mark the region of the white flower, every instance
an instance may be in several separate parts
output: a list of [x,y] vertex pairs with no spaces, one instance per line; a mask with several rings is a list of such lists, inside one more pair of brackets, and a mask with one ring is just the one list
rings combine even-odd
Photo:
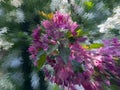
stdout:
[[10,68],[16,68],[16,69],[20,67],[22,63],[22,59],[19,55],[20,51],[16,50],[12,50],[14,51],[10,51],[12,52],[8,54],[4,59],[5,61],[1,64],[3,65],[1,65],[3,70],[5,71],[9,69]]
[[[17,57],[12,57],[8,56],[10,57],[6,59],[9,59],[2,64],[3,69],[14,68],[18,68],[22,63],[21,62],[21,58]],[[12,54],[12,56],[13,56],[13,55]]]
[[50,3],[50,7],[52,11],[59,10],[59,11],[64,13],[69,12],[70,4],[69,5],[68,0],[52,0],[51,5]]
[[120,6],[118,6],[112,10],[114,11],[112,12],[119,14],[120,14]]
[[104,33],[107,31],[107,30],[104,24],[100,24],[99,26],[98,24],[98,28],[100,28],[99,32]]
[[31,82],[32,85],[31,86],[33,87],[33,89],[37,89],[39,86],[39,81],[40,79],[37,73],[36,72],[32,72],[32,73],[31,77],[32,75]]
[[4,50],[8,50],[11,46],[12,48],[13,43],[6,41],[5,38],[1,37],[0,38],[0,50],[3,49]]
[[18,67],[22,64],[21,59],[22,61],[21,57],[15,57],[17,58],[13,58],[10,62],[11,63],[9,63],[11,68],[17,68]]
[[17,10],[16,13],[16,20],[15,21],[19,23],[24,22],[24,15],[23,11],[19,10]]
[[8,75],[3,75],[5,76],[0,77],[0,90],[15,90],[15,86],[13,84],[10,80]]
[[2,27],[4,28],[0,28],[0,36],[1,36],[5,33],[7,33],[8,29],[7,31],[7,27]]
[[84,18],[89,20],[94,18],[95,16],[95,14],[93,13],[86,13],[83,15],[83,19]]
[[24,22],[24,17],[25,19],[23,11],[18,9],[16,10],[11,11],[6,15],[6,19],[9,23],[10,22],[14,21],[18,23]]
[[60,3],[60,0],[52,0],[50,6],[51,10],[54,11],[56,10],[56,7],[57,9]]
[[15,6],[16,7],[20,7],[22,5],[23,1],[21,0],[11,0],[11,5]]
[[13,44],[13,43],[6,41],[5,37],[4,39],[4,34],[7,33],[8,30],[7,27],[2,27],[4,28],[0,28],[0,52],[1,50],[1,49],[8,50]]
[[113,12],[116,13],[112,16],[107,18],[107,20],[103,23],[99,25],[98,26],[99,29],[100,27],[99,32],[104,33],[108,32],[110,30],[115,29],[120,30],[120,6],[118,6],[118,7],[113,9]]
[[10,12],[6,14],[6,21],[11,22],[12,22],[16,15],[16,11],[14,10],[12,11],[10,11]]

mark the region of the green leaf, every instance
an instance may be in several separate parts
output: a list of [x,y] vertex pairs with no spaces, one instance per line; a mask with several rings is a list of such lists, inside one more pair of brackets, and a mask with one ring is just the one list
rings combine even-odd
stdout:
[[58,48],[58,45],[57,44],[55,45],[49,46],[51,47],[47,50],[46,54],[47,53],[48,56],[50,54]]
[[103,44],[99,43],[94,43],[89,46],[90,49],[94,49],[98,48],[103,47]]
[[81,72],[85,71],[84,63],[82,63],[84,62],[80,63],[75,60],[72,60],[72,65],[75,72]]
[[79,4],[80,2],[80,0],[75,0],[75,3]]
[[74,36],[72,34],[69,30],[66,34],[67,38],[72,37]]
[[103,44],[99,43],[92,43],[94,44],[87,45],[83,44],[82,47],[86,49],[95,49],[105,46]]
[[44,64],[46,61],[46,53],[43,53],[41,50],[41,53],[39,55],[39,59],[37,61],[38,67],[37,65],[38,69],[42,69],[41,68]]
[[75,32],[77,32],[77,37],[79,37],[83,36],[89,32],[85,32],[81,29],[79,29]]
[[62,46],[64,45],[60,45],[59,48],[59,53],[65,63],[67,63],[67,62],[69,58],[70,53],[70,49],[67,47]]
[[119,87],[115,85],[111,85],[110,88],[112,90],[119,90]]
[[74,43],[75,42],[75,38],[73,37],[69,37],[68,39],[70,43]]
[[39,52],[37,56],[37,61],[39,59],[41,55],[45,53],[46,52],[42,50],[40,51]]
[[59,88],[57,84],[56,83],[53,90],[59,90]]
[[93,8],[94,3],[90,1],[88,1],[84,3],[87,10],[89,10]]
[[102,90],[112,90],[108,87],[110,86],[105,85],[107,84],[102,84]]

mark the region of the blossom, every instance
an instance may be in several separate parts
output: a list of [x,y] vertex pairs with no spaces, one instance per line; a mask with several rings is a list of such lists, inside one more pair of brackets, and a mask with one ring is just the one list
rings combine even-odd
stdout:
[[29,50],[29,51],[32,55],[31,54],[31,59],[37,60],[36,59],[36,58],[38,51],[35,46],[30,46],[28,50]]
[[96,15],[93,13],[85,13],[83,16],[83,18],[90,20],[94,18],[95,18]]
[[10,62],[9,63],[11,68],[15,68],[20,66],[22,63],[21,61],[23,60],[19,57],[20,58],[15,58]]
[[119,30],[120,28],[120,17],[119,19],[120,15],[119,9],[120,7],[119,6],[113,9],[114,14],[113,15],[113,16],[107,18],[107,20],[103,23],[99,25],[98,24],[98,28],[100,28],[100,30],[98,30],[102,33],[105,33],[112,29],[116,29]]
[[42,23],[43,26],[45,26],[43,27],[47,29],[52,28],[52,22],[48,21],[49,20],[44,20]]
[[100,52],[102,52],[102,54],[107,55],[112,55],[114,57],[120,57],[119,51],[120,49],[120,43],[118,39],[116,38],[114,38],[110,40],[104,40],[104,43],[105,47],[100,49]]
[[[109,86],[110,85],[110,81],[111,73],[117,78],[119,79],[120,75],[119,70],[120,72],[120,67],[115,60],[115,58],[119,59],[120,55],[120,43],[118,39],[114,38],[110,40],[106,40],[103,42],[104,46],[100,48],[90,49],[82,48],[84,47],[80,44],[83,43],[86,39],[87,38],[77,36],[77,31],[76,29],[80,26],[75,22],[73,21],[69,14],[62,13],[57,11],[53,16],[52,18],[48,20],[44,20],[40,23],[42,28],[38,27],[34,30],[32,34],[33,40],[31,46],[29,47],[29,51],[31,55],[31,59],[33,59],[34,64],[37,68],[38,65],[37,60],[39,59],[38,54],[39,53],[43,52],[46,56],[46,61],[42,68],[44,70],[46,77],[46,79],[52,82],[57,84],[72,89],[70,90],[74,90],[78,89],[74,86],[77,85],[82,85],[85,90],[89,89],[90,90],[101,90],[102,88],[102,84],[105,83]],[[72,37],[67,36],[68,33],[70,33]],[[73,39],[72,41],[69,39]],[[105,78],[102,77],[104,76]]]
[[7,27],[2,27],[4,28],[0,28],[0,34],[1,36],[5,34],[3,33],[7,33],[8,29]]
[[88,59],[87,53],[88,52],[84,50],[86,49],[83,49],[81,45],[78,44],[80,43],[75,43],[70,46],[71,52],[71,58],[72,60],[76,60],[81,63],[82,62],[84,62],[82,61]]
[[7,50],[12,47],[13,43],[7,41],[3,38],[0,38],[0,48],[5,49],[3,50]]
[[1,89],[8,90],[6,89],[13,90],[15,89],[15,85],[13,84],[9,78],[10,78],[8,74],[6,75],[5,75],[1,77],[0,78],[0,89],[3,90]]
[[58,12],[56,12],[53,16],[52,20],[48,21],[50,20],[46,20],[42,21],[42,26],[43,24],[44,28],[52,30],[51,29],[61,28],[59,29],[67,29],[65,30],[70,29],[72,31],[73,31],[77,28],[78,28],[79,25],[75,22],[73,22],[69,14],[65,14]]
[[23,1],[21,0],[11,0],[11,5],[13,5],[15,7],[20,7],[22,5]]
[[[104,47],[100,48],[98,51],[98,52],[102,57],[102,63],[101,61],[103,68],[104,69],[100,72],[107,73],[105,72],[110,73],[111,73],[115,75],[115,77],[120,77],[119,74],[120,76],[119,70],[120,72],[119,66],[120,68],[120,66],[118,63],[117,65],[116,59],[119,59],[120,57],[120,53],[119,55],[120,51],[119,53],[120,49],[120,43],[118,39],[116,38],[115,38],[108,40],[104,40]],[[110,77],[109,74],[108,76]]]
[[8,29],[7,27],[2,27],[4,28],[0,28],[0,51],[2,49],[7,50],[12,47],[13,43],[11,42],[9,42],[5,39],[4,34],[7,33]]
[[18,23],[24,22],[25,16],[24,18],[24,14],[22,10],[17,10],[16,13],[16,17],[18,17],[14,20]]
[[[58,10],[63,13],[65,13],[69,12],[70,5],[68,1],[69,0],[58,0],[60,1],[56,0],[52,0],[50,6],[51,10],[53,11]],[[73,1],[72,0],[72,2],[73,2]]]
[[[47,55],[47,59],[46,63],[52,67],[53,68],[52,71],[50,70],[45,66],[44,67],[44,71],[46,75],[47,79],[54,83],[56,83],[60,85],[62,85],[69,88],[75,89],[75,85],[77,84],[79,85],[83,83],[84,81],[89,82],[90,79],[94,72],[94,64],[89,60],[91,60],[91,56],[89,55],[89,51],[85,50],[79,43],[80,42],[84,42],[85,40],[85,38],[81,37],[76,37],[77,32],[76,31],[79,25],[75,22],[72,21],[72,19],[69,14],[65,14],[60,12],[56,12],[53,16],[53,18],[49,20],[43,20],[41,23],[41,24],[45,30],[41,30],[40,27],[38,27],[34,30],[32,34],[33,40],[32,44],[29,48],[29,51],[31,55],[31,59],[35,60],[34,61],[34,65],[37,66],[37,55],[40,49],[46,52],[48,51],[51,45],[58,45],[58,46],[54,51],[49,54],[51,55]],[[75,39],[77,41],[69,42],[69,38],[64,35],[68,32],[70,32]],[[60,53],[61,53],[60,49],[62,49],[62,48],[66,49],[64,51],[67,56],[61,56]],[[53,52],[56,51],[56,53]],[[67,49],[68,48],[70,49]],[[52,57],[54,58],[51,58]]]
[[24,14],[22,10],[18,9],[17,10],[9,11],[11,12],[7,13],[6,18],[8,19],[5,19],[9,22],[14,21],[18,23],[24,22]]
[[33,88],[36,89],[39,87],[39,81],[40,79],[38,75],[34,70],[31,75],[31,79],[32,77],[31,82]]
[[40,36],[40,27],[39,26],[33,31],[32,36],[34,39],[34,41],[39,41],[40,37],[39,34]]

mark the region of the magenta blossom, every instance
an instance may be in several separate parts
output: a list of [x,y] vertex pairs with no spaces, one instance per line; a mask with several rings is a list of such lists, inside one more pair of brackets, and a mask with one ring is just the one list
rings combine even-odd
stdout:
[[[68,87],[71,90],[76,90],[75,85],[81,85],[83,86],[85,90],[102,90],[102,85],[104,84],[108,86],[110,86],[111,82],[110,80],[114,78],[119,82],[120,78],[120,64],[119,66],[118,62],[120,59],[120,41],[116,38],[109,40],[104,40],[104,46],[100,48],[94,49],[87,49],[82,47],[81,43],[85,43],[84,42],[87,38],[77,36],[77,28],[80,26],[75,22],[73,21],[69,14],[64,14],[57,11],[50,20],[43,20],[41,23],[41,27],[42,28],[38,27],[34,30],[32,34],[33,40],[31,45],[29,48],[30,56],[33,61],[35,66],[39,67],[40,62],[42,65],[44,60],[45,61],[44,65],[42,67],[45,73],[46,79],[48,80],[64,87]],[[38,61],[39,59],[39,63],[38,65]]]

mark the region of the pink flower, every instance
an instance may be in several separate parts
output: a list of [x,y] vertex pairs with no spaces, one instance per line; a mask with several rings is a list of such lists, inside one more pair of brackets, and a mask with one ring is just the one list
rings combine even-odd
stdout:
[[82,47],[78,42],[73,43],[70,47],[71,52],[71,56],[70,56],[73,61],[74,59],[81,63],[82,62],[89,59],[88,55],[87,54],[88,52],[83,48]]
[[30,46],[28,49],[28,50],[31,55],[31,57],[30,55],[31,59],[35,60],[36,58],[36,54],[37,56],[38,51],[35,46]]
[[[34,66],[37,66],[37,62],[36,58],[39,51],[41,51],[45,52],[47,56],[45,65],[46,64],[48,64],[52,69],[51,71],[48,67],[47,69],[47,65],[44,66],[44,70],[45,72],[46,78],[52,82],[56,83],[56,84],[70,88],[71,90],[75,90],[75,85],[81,85],[83,86],[85,90],[101,90],[102,84],[105,83],[109,86],[110,84],[110,78],[112,73],[118,80],[120,77],[120,66],[115,59],[120,59],[120,41],[116,38],[114,38],[110,40],[104,40],[104,46],[99,49],[89,50],[82,47],[81,42],[83,42],[87,39],[83,37],[76,37],[76,29],[80,26],[75,22],[73,21],[69,14],[65,14],[58,12],[56,12],[53,17],[53,18],[49,20],[45,20],[41,22],[41,26],[43,26],[43,27],[40,31],[40,27],[38,27],[34,30],[32,34],[33,40],[31,46],[29,47],[29,51],[31,55],[31,59],[35,60],[34,61]],[[68,32],[72,33],[72,37],[73,41],[70,40],[71,38],[67,36]],[[50,51],[50,54],[46,53]],[[104,76],[105,78],[102,77]]]
[[34,30],[33,31],[32,36],[34,39],[34,41],[38,41],[40,37],[40,27],[38,27]]
[[75,22],[71,22],[70,25],[70,30],[74,37],[77,33],[76,34],[76,29],[77,29],[79,25]]
[[44,20],[43,22],[42,20],[42,25],[43,25],[45,29],[48,29],[52,28],[52,22],[51,22],[48,20]]
[[63,14],[59,12],[56,12],[53,17],[52,21],[53,21],[56,27],[61,28],[67,29],[68,27],[69,20],[71,20],[70,16],[67,14]]

